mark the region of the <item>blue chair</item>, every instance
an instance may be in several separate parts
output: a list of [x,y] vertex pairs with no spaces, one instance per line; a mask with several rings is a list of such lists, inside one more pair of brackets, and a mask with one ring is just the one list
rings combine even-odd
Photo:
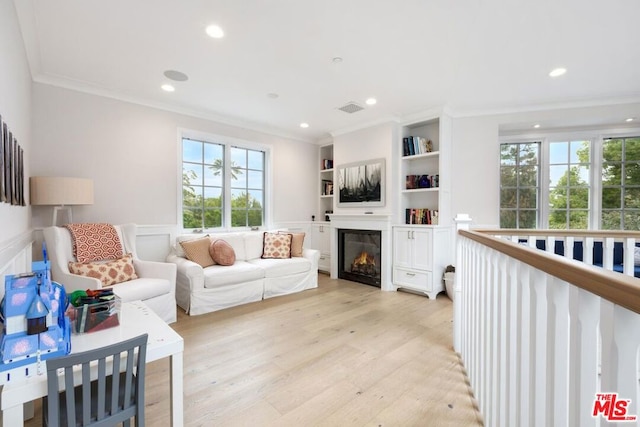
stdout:
[[[113,426],[119,423],[129,427],[131,419],[135,417],[135,426],[144,427],[144,394],[146,347],[148,335],[144,334],[135,338],[89,351],[46,360],[47,370],[48,396],[43,399],[43,425],[52,427],[67,426]],[[81,373],[81,384],[74,384],[74,370],[77,377]],[[94,380],[90,380],[93,368]],[[111,365],[112,369],[107,370],[107,365]]]

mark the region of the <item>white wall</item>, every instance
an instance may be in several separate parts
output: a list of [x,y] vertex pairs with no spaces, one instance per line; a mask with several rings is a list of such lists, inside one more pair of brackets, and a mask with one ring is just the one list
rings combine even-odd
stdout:
[[[351,213],[361,214],[368,210],[378,214],[393,214],[395,210],[395,195],[398,189],[394,173],[395,167],[393,155],[393,145],[397,138],[398,125],[394,123],[387,123],[368,128],[334,136],[333,140],[334,148],[334,168],[338,168],[342,165],[361,161],[385,158],[385,207],[369,207],[339,208],[334,205],[334,213],[347,214]],[[334,182],[336,194],[338,191],[338,183]],[[334,203],[335,205],[337,198],[337,194]]]
[[[74,222],[101,221],[116,223],[132,222],[149,225],[160,224],[177,224],[178,216],[179,128],[242,139],[272,146],[273,152],[273,222],[307,220],[316,209],[317,203],[316,194],[318,150],[316,145],[303,143],[218,123],[112,99],[41,84],[34,84],[34,151],[32,165],[33,175],[66,176],[86,177],[94,180],[95,203],[91,206],[73,207]],[[51,207],[34,207],[34,227],[48,225],[51,221]]]
[[[29,177],[32,151],[31,120],[32,90],[31,77],[26,58],[23,41],[18,25],[13,2],[8,0],[0,0],[0,114],[17,139],[24,152],[24,176]],[[5,203],[0,203],[0,298],[4,296],[5,275],[25,272],[30,270],[32,257],[30,219],[30,207],[15,206]],[[28,203],[28,180],[25,180],[25,196]]]
[[[30,173],[30,162],[33,152],[31,129],[31,113],[32,89],[31,78],[24,49],[24,45],[18,24],[13,2],[8,0],[0,0],[0,114],[17,139],[24,152],[24,174],[27,178]],[[30,208],[15,206],[5,203],[0,203],[0,253],[5,246],[7,241],[28,231],[30,227]],[[28,179],[25,184],[25,196],[28,202]]]
[[[632,128],[624,120],[629,117],[640,118],[640,103],[594,107],[572,108],[466,118],[453,119],[453,140],[452,213],[469,213],[475,225],[498,227],[499,223],[499,144],[500,134],[508,130],[512,136],[517,131],[509,129],[521,129],[520,133],[532,138],[539,138],[549,133],[566,132],[592,128],[593,134],[602,129],[623,128]],[[534,131],[532,127],[536,123],[543,123],[542,128]]]

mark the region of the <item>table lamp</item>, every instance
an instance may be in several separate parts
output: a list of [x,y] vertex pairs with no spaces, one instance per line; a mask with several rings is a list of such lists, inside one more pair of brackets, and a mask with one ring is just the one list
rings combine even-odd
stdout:
[[93,180],[84,178],[66,177],[30,177],[30,199],[31,205],[54,205],[52,225],[57,225],[58,216],[58,212],[63,211],[67,212],[68,223],[72,223],[72,212],[71,207],[74,205],[92,205],[94,201],[93,188]]

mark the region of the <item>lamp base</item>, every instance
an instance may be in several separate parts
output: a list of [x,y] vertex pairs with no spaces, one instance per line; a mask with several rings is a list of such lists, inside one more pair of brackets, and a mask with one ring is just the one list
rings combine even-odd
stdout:
[[[73,222],[72,217],[72,213],[71,206],[54,206],[52,226],[55,226],[67,224]],[[58,222],[59,216],[59,212],[62,212],[62,216],[60,225]],[[65,219],[66,216],[66,221]]]

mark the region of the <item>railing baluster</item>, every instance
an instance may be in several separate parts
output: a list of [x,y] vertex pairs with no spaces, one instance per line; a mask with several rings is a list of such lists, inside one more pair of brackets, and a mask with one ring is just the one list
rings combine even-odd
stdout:
[[[458,271],[459,301],[455,304],[460,353],[486,426],[592,426],[605,425],[604,414],[592,417],[597,393],[618,393],[618,399],[630,399],[631,403],[627,415],[638,415],[640,396],[640,312],[636,312],[637,302],[628,304],[621,294],[636,301],[640,293],[635,282],[625,282],[610,276],[620,294],[600,291],[595,278],[607,286],[608,277],[601,278],[589,269],[573,271],[575,235],[553,234],[544,237],[547,253],[534,249],[541,233],[526,237],[528,249],[517,244],[522,235],[505,233],[498,244],[477,238],[469,239],[464,232],[458,240]],[[584,262],[593,264],[594,241],[602,241],[603,267],[613,269],[615,240],[623,241],[625,273],[633,275],[632,264],[636,237],[607,237],[601,234],[594,236],[577,235],[582,242]],[[555,238],[563,238],[565,260],[558,257],[569,272],[560,271],[560,264],[546,271],[546,265],[535,257],[555,257]],[[550,258],[544,258],[547,263],[558,263]]]

